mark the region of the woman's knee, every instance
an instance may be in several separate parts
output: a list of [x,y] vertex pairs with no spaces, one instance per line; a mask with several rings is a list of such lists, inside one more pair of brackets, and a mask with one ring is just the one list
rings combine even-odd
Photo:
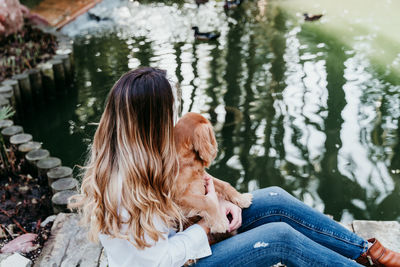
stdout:
[[275,202],[275,204],[285,204],[285,199],[288,199],[293,198],[290,194],[283,189],[277,186],[273,186],[261,189],[260,189],[253,192],[253,196],[254,200],[253,202],[262,201],[267,201],[271,203]]
[[264,224],[263,226],[269,229],[265,232],[272,233],[272,236],[277,240],[275,241],[283,242],[288,241],[296,239],[295,238],[298,234],[298,232],[288,224],[284,222],[271,222],[273,223]]

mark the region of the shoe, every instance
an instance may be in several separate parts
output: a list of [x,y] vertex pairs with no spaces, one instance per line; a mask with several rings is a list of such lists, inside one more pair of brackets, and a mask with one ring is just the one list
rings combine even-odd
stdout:
[[358,258],[355,260],[360,264],[367,266],[390,267],[400,267],[400,253],[395,252],[384,247],[379,241],[374,238],[367,240],[373,245],[369,249]]

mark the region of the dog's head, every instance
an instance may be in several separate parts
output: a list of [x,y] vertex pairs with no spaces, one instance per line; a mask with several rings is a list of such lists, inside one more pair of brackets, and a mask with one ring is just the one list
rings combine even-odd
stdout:
[[205,167],[209,167],[211,163],[215,158],[217,154],[218,149],[217,144],[212,125],[206,118],[199,114],[190,112],[184,115],[178,122],[175,127],[175,140],[177,145],[184,144],[187,148],[191,149],[198,154],[199,158],[202,160]]

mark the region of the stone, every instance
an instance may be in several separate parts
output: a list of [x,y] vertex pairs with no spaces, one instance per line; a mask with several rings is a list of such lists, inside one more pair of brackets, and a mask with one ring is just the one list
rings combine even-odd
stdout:
[[61,266],[61,267],[74,266],[97,267],[101,255],[102,247],[101,245],[90,242],[87,238],[87,229],[79,225],[79,215],[74,213],[59,213],[57,216],[52,227],[50,236],[45,244],[39,257],[35,262],[34,267]]
[[11,241],[4,245],[0,251],[2,253],[9,253],[18,252],[27,253],[34,250],[38,248],[38,244],[34,245],[33,242],[36,238],[38,234],[28,233],[19,236]]
[[29,188],[26,184],[25,186],[20,186],[18,189],[18,191],[22,194],[24,194],[28,192]]
[[25,257],[24,257],[18,253],[14,253],[13,255],[7,257],[5,260],[1,261],[1,263],[0,267],[28,267],[32,266],[32,261],[29,259]]
[[379,240],[384,246],[396,252],[400,252],[400,223],[396,221],[374,221],[355,220],[353,223],[354,232],[358,235],[365,239],[375,238]]
[[56,220],[57,215],[51,215],[47,217],[40,225],[41,227],[45,227],[48,223],[53,222],[54,222],[55,218]]
[[15,33],[18,31],[22,28],[24,24],[23,15],[20,4],[18,0],[4,0],[0,2],[0,17],[2,18],[0,21],[0,35],[9,36],[7,35]]
[[4,228],[0,228],[0,239],[7,238],[7,235],[3,229]]

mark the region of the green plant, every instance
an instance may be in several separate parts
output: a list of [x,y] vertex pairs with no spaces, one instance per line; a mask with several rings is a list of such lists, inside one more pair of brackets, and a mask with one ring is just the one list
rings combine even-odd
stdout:
[[[4,139],[2,134],[0,132],[0,158],[3,163],[5,172],[8,173],[10,172],[10,167],[9,158],[5,144]],[[0,109],[0,121],[9,118],[14,115],[15,111],[9,106],[7,106]]]

